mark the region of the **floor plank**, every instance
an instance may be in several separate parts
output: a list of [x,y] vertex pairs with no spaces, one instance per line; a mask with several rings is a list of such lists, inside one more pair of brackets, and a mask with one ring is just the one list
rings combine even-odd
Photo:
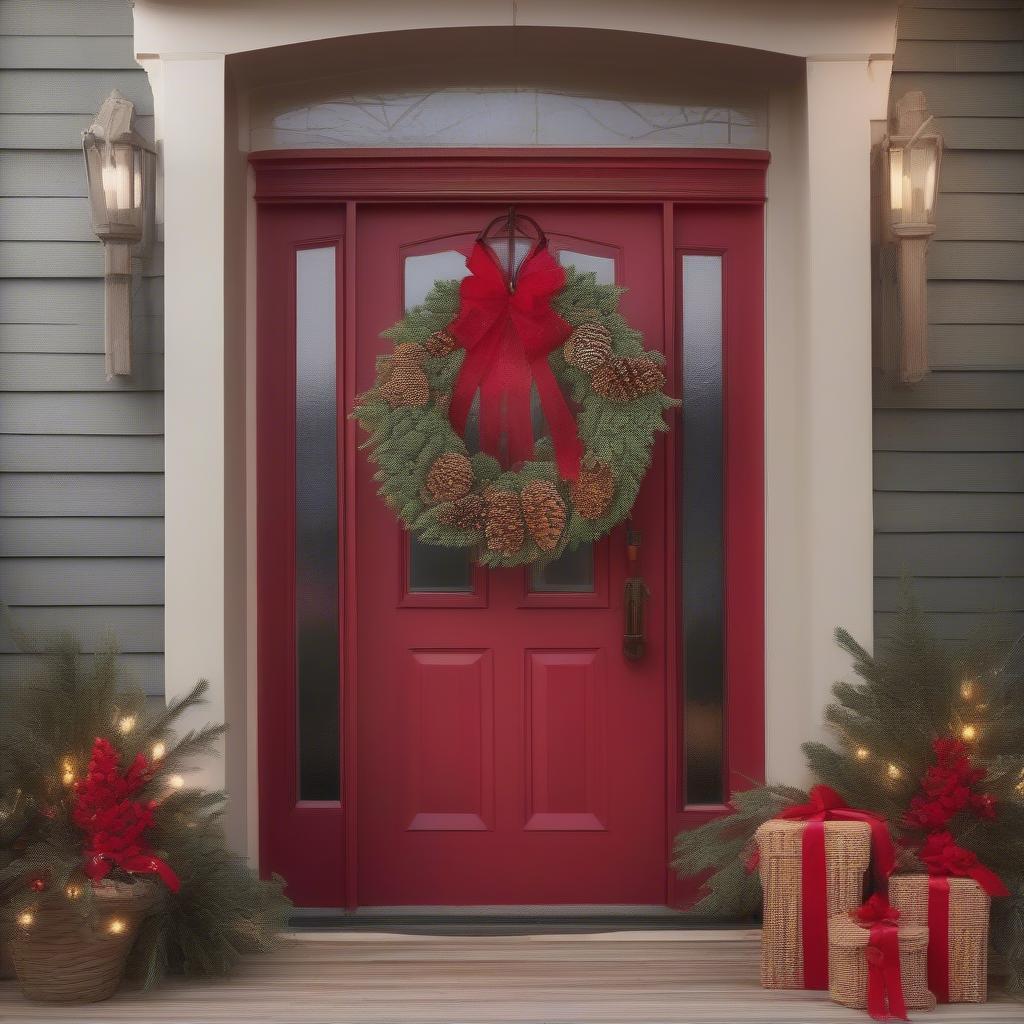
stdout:
[[[683,1024],[732,1024],[749,1021],[776,1024],[864,1022],[867,1015],[832,1004],[824,993],[762,991],[757,984],[759,949],[755,933],[658,931],[584,935],[469,937],[343,933],[289,936],[272,956],[249,960],[236,977],[222,983],[171,983],[148,995],[124,991],[108,1003],[70,1007],[25,1003],[12,982],[0,983],[0,1019],[7,1024],[51,1024],[62,1022],[227,1024],[233,1022],[272,1024],[383,1024],[397,1022],[429,1024]],[[939,1024],[991,1024],[1022,1020],[1024,1005],[1002,996],[983,1006],[944,1006],[928,1018]]]

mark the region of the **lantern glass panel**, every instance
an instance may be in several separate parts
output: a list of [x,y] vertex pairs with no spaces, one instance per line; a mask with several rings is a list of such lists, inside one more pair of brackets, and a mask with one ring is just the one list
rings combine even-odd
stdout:
[[85,151],[90,197],[90,205],[94,230],[101,239],[117,239],[134,242],[140,240],[143,228],[145,181],[145,154],[140,148],[126,142],[108,144],[100,139],[86,138]]
[[892,226],[897,229],[914,226],[933,226],[940,148],[939,138],[933,136],[923,136],[909,145],[892,140],[889,147],[890,215]]

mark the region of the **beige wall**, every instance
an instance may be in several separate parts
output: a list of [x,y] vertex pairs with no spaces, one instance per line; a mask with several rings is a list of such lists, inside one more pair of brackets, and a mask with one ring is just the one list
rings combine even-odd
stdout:
[[[839,622],[870,642],[872,613],[869,223],[869,120],[884,116],[895,13],[895,2],[652,2],[384,3],[250,0],[198,3],[136,0],[136,46],[153,81],[166,182],[167,286],[167,693],[174,696],[200,674],[212,680],[217,696],[212,712],[229,716],[226,767],[209,766],[208,778],[229,783],[233,833],[240,847],[256,848],[255,715],[253,285],[252,206],[243,164],[250,128],[250,100],[317,75],[318,61],[329,66],[345,40],[269,49],[306,40],[425,27],[536,24],[620,29],[759,48],[757,53],[738,51],[745,80],[765,95],[771,155],[767,209],[766,310],[767,732],[769,777],[797,782],[804,776],[799,742],[819,732],[820,711],[832,681],[848,669],[830,637]],[[376,47],[386,62],[387,34],[360,40],[360,49]],[[797,76],[778,53],[809,58]],[[322,87],[335,87],[337,62]],[[628,45],[643,47],[643,37],[629,36]]]

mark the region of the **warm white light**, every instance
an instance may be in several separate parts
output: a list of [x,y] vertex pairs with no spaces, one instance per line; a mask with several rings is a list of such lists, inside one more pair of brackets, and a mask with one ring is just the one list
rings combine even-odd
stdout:
[[132,207],[131,195],[133,180],[129,165],[125,162],[125,157],[131,160],[131,151],[126,147],[117,147],[109,160],[104,158],[102,170],[102,184],[107,209],[112,212],[129,211]]
[[868,749],[864,747],[858,747],[856,751],[856,756],[858,760],[867,760],[870,755],[870,753]]
[[62,763],[62,780],[65,786],[69,786],[74,783],[75,779],[74,767],[70,759],[65,758]]
[[903,209],[903,184],[904,180],[903,167],[903,150],[897,146],[889,150],[890,172],[890,205],[893,212],[898,213]]
[[16,919],[18,925],[24,928],[31,927],[34,922],[34,915],[28,911],[24,911],[19,914]]
[[963,683],[960,688],[960,693],[963,700],[971,700],[974,696],[974,684],[973,680],[968,680]]
[[66,887],[66,895],[71,900],[75,900],[79,898],[81,894],[81,887],[71,884]]
[[126,715],[119,720],[118,727],[120,732],[125,735],[133,731],[136,725],[136,718],[132,715]]
[[961,736],[963,740],[970,742],[976,740],[978,734],[977,729],[974,725],[966,724],[961,731]]
[[168,781],[170,786],[175,789],[180,789],[184,787],[185,781],[181,775],[171,775]]
[[900,768],[894,764],[889,764],[887,768],[887,773],[890,779],[897,780],[902,777],[902,772]]
[[152,752],[152,756],[154,760],[159,760],[163,758],[166,752],[166,748],[164,742],[158,742],[153,745]]
[[125,932],[127,925],[123,919],[117,918],[113,918],[108,922],[107,929],[110,934],[115,935],[120,935]]

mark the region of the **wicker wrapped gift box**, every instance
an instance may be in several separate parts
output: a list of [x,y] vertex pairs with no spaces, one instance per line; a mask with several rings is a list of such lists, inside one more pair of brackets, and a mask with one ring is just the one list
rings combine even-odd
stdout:
[[[973,878],[950,877],[948,881],[949,890],[948,941],[948,977],[949,1002],[985,1002],[987,997],[988,939],[991,898]],[[890,879],[889,900],[900,912],[902,921],[909,924],[928,925],[929,876],[924,874],[895,875]]]
[[[865,1009],[868,1004],[868,987],[869,967],[867,950],[871,940],[871,929],[861,926],[844,913],[831,918],[829,922],[829,992],[833,1001],[852,1008]],[[907,1009],[928,1010],[935,1008],[936,1002],[927,985],[927,951],[928,929],[922,926],[901,924],[898,929],[900,972],[904,1001]]]
[[[761,824],[756,833],[759,855],[759,870],[763,893],[763,915],[761,985],[773,989],[798,989],[804,987],[804,967],[802,921],[802,839],[807,823],[799,820],[773,819]],[[871,829],[867,823],[860,821],[826,821],[824,825],[827,907],[823,910],[827,918],[844,913],[860,905],[863,899],[865,874],[869,866],[871,851]]]

